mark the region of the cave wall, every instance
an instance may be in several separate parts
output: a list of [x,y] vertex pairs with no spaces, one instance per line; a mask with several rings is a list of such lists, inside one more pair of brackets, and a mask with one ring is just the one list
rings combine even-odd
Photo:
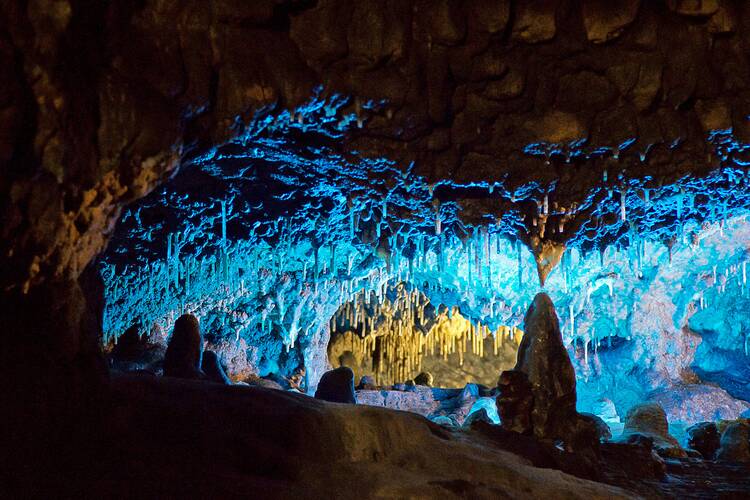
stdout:
[[[182,158],[236,134],[237,123],[265,104],[288,110],[307,99],[316,84],[357,97],[351,104],[364,126],[348,139],[348,147],[385,156],[404,164],[416,159],[419,172],[431,179],[484,180],[497,178],[556,180],[559,201],[576,199],[601,177],[582,162],[567,170],[564,161],[545,162],[544,154],[524,154],[529,143],[566,144],[586,137],[592,149],[611,148],[635,138],[628,153],[594,161],[614,163],[630,175],[672,179],[716,165],[704,141],[707,131],[730,128],[741,138],[747,135],[749,14],[743,2],[714,1],[516,2],[498,0],[355,2],[340,1],[86,2],[82,0],[6,1],[0,17],[0,160],[2,320],[6,326],[2,368],[14,376],[18,427],[26,414],[39,414],[40,427],[57,417],[56,436],[75,426],[82,402],[91,400],[86,390],[105,378],[98,353],[99,306],[88,303],[78,279],[90,260],[104,248],[123,204],[143,196],[178,167]],[[365,99],[384,99],[388,103],[378,114],[359,107]],[[563,146],[562,159],[581,148]],[[85,284],[91,296],[97,296],[95,284]]]

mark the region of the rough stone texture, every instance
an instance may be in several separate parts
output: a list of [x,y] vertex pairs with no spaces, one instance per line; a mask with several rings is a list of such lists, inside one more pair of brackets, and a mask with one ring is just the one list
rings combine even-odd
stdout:
[[632,407],[627,413],[623,430],[620,440],[631,442],[644,438],[652,441],[654,446],[661,455],[674,457],[683,457],[687,456],[675,438],[669,434],[667,418],[663,408],[657,404],[651,403],[644,403]]
[[[102,497],[114,490],[126,497],[214,497],[236,498],[261,491],[264,498],[466,498],[628,498],[633,495],[614,486],[599,484],[556,471],[531,466],[527,461],[476,435],[459,434],[433,424],[419,415],[360,405],[336,405],[293,393],[238,386],[221,386],[193,380],[128,376],[114,379],[111,410],[107,415],[108,428],[113,430],[109,444],[84,471],[84,476],[60,476],[62,492],[73,492],[81,485],[91,497]],[[126,465],[113,467],[124,460]]]
[[531,391],[531,386],[525,373],[517,370],[509,370],[501,373],[498,384],[499,394],[497,398],[497,406],[503,428],[507,430],[522,434],[528,434],[532,432],[531,412],[533,405],[533,395]]
[[612,439],[612,433],[609,427],[605,421],[600,417],[596,415],[589,413],[581,412],[580,416],[586,419],[593,424],[596,430],[596,439],[600,441],[606,441]]
[[533,406],[531,412],[531,419],[534,435],[541,438],[564,439],[569,437],[566,432],[576,418],[576,387],[575,374],[568,353],[563,344],[556,312],[550,298],[545,293],[539,293],[534,299],[526,314],[524,324],[524,335],[518,353],[518,358],[515,370],[527,375],[533,397]]
[[347,367],[340,367],[324,373],[320,380],[315,394],[315,398],[331,402],[357,404],[354,388],[354,375],[351,369]]
[[356,394],[357,403],[366,405],[383,407],[417,413],[432,419],[439,416],[448,417],[458,425],[462,425],[476,402],[482,397],[480,389],[476,384],[469,384],[463,388],[457,389],[433,388],[419,385],[409,386],[402,386],[400,390],[383,388],[378,390],[364,389],[357,389]]
[[750,426],[746,422],[738,421],[729,424],[724,430],[721,435],[720,442],[720,446],[716,454],[717,460],[735,462],[741,462],[750,463]]
[[722,419],[733,419],[739,417],[741,413],[750,407],[746,402],[734,398],[722,388],[704,384],[676,384],[673,386],[650,393],[647,398],[649,402],[654,402],[663,408],[667,416],[667,420],[671,422],[677,421],[687,423],[691,423],[703,421],[714,421]]
[[164,360],[164,375],[181,378],[202,378],[204,375],[201,370],[202,339],[199,322],[195,316],[185,313],[176,320],[173,332],[166,349]]
[[203,354],[202,363],[201,367],[206,376],[207,379],[214,382],[227,385],[231,385],[231,381],[226,374],[219,357],[214,351],[206,350]]
[[620,36],[625,28],[633,22],[637,14],[640,4],[640,0],[620,0],[607,2],[603,2],[596,0],[588,0],[583,3],[582,15],[587,36],[589,40],[595,43],[601,43],[610,41]]
[[702,422],[692,426],[687,429],[688,439],[688,446],[692,449],[698,451],[705,459],[709,460],[713,459],[720,445],[720,437],[715,422]]
[[488,414],[486,409],[482,408],[470,414],[464,420],[462,424],[463,427],[470,428],[477,422],[484,422],[489,424],[493,424],[493,423]]

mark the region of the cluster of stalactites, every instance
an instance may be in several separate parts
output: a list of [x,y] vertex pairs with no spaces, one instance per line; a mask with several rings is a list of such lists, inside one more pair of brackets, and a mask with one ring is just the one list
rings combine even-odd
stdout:
[[447,362],[451,354],[457,354],[459,366],[463,365],[466,352],[480,357],[501,355],[503,343],[511,342],[517,346],[520,342],[523,332],[515,327],[501,326],[494,331],[480,323],[475,324],[463,317],[456,307],[450,310],[444,308],[436,314],[428,299],[416,290],[408,290],[403,286],[399,286],[395,300],[386,298],[375,302],[368,293],[357,294],[355,300],[342,306],[331,320],[332,337],[343,337],[343,345],[347,346],[358,363],[371,365],[377,383],[386,383],[409,380],[421,371],[424,356],[440,356]]

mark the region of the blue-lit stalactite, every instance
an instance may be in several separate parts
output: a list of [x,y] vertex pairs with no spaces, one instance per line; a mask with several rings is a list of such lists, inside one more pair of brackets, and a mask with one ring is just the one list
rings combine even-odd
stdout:
[[[602,396],[614,400],[619,412],[663,386],[680,383],[691,368],[709,376],[718,363],[746,363],[750,322],[743,313],[735,335],[712,344],[691,331],[697,319],[713,308],[720,316],[746,302],[746,249],[750,243],[750,227],[746,220],[750,203],[746,166],[739,159],[748,147],[735,142],[730,131],[716,132],[707,138],[722,166],[700,178],[685,177],[660,186],[650,177],[629,178],[604,166],[600,183],[570,207],[555,202],[555,184],[493,182],[459,185],[445,180],[431,185],[410,166],[398,165],[386,159],[365,157],[342,147],[343,137],[362,117],[345,112],[346,98],[315,98],[293,112],[262,112],[237,131],[237,138],[185,162],[180,173],[162,187],[126,210],[100,267],[106,289],[105,342],[115,338],[137,321],[164,341],[176,317],[185,311],[196,314],[212,347],[220,351],[234,372],[289,375],[304,369],[311,388],[325,369],[329,320],[339,307],[363,289],[385,294],[389,285],[404,281],[418,288],[434,305],[458,306],[465,317],[494,329],[506,325],[522,327],[524,311],[539,287],[534,254],[527,245],[534,236],[553,241],[565,251],[545,285],[558,309],[565,339],[576,362],[583,406]],[[634,147],[629,141],[611,150],[586,150],[584,140],[570,145],[532,145],[526,154],[591,160]],[[482,198],[496,208],[477,221],[462,216],[466,197]],[[376,110],[382,103],[363,103],[358,110]],[[741,380],[747,371],[735,370],[735,380]]]

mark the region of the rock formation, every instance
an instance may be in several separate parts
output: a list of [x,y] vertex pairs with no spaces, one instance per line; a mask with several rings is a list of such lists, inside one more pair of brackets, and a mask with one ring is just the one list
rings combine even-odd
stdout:
[[417,385],[428,386],[428,387],[432,386],[433,382],[433,377],[431,373],[427,372],[422,372],[414,378],[414,383]]
[[184,314],[176,320],[173,332],[168,344],[164,360],[164,375],[173,377],[197,379],[204,377],[201,367],[202,339],[199,322],[195,316],[188,314]]
[[228,377],[226,373],[219,357],[214,351],[208,350],[203,352],[201,368],[205,374],[207,379],[214,382],[226,385],[231,385],[231,381]]
[[633,407],[627,412],[622,436],[618,439],[623,441],[634,442],[644,438],[652,440],[654,448],[662,455],[672,457],[683,457],[688,456],[674,437],[670,435],[666,415],[662,407],[653,403],[643,403]]
[[692,426],[687,429],[688,439],[688,446],[692,449],[698,451],[705,459],[709,460],[713,459],[720,445],[720,437],[715,422],[702,422]]
[[720,446],[716,454],[717,460],[735,462],[750,462],[750,425],[746,422],[741,420],[730,423],[724,430],[721,435],[720,442]]
[[[524,215],[519,231],[532,230],[539,188],[526,199],[515,199],[516,187],[554,185],[550,225],[560,229],[538,237],[560,246],[577,234],[600,245],[625,236],[623,231],[599,236],[608,219],[594,214],[596,203],[571,209],[595,191],[607,171],[646,186],[667,184],[686,175],[700,175],[724,161],[706,138],[715,130],[732,130],[732,140],[748,142],[747,10],[722,2],[619,2],[624,12],[613,17],[609,8],[570,9],[568,2],[440,1],[428,9],[424,2],[270,1],[247,2],[113,1],[10,1],[0,10],[0,216],[1,220],[0,321],[4,326],[3,393],[12,404],[3,413],[14,461],[25,485],[53,470],[64,477],[83,466],[67,454],[87,456],[91,434],[105,427],[100,414],[111,393],[101,348],[103,288],[90,274],[92,259],[105,247],[124,206],[150,192],[174,171],[239,133],[254,111],[266,106],[278,115],[306,102],[316,86],[351,97],[347,111],[360,126],[341,140],[341,151],[389,158],[438,184],[445,179],[466,185],[512,179],[502,193],[481,195],[499,211]],[[546,479],[573,495],[622,495],[601,487],[511,465],[507,475],[485,470],[489,482],[514,491],[506,479],[520,470],[526,492],[539,497],[561,491],[545,484]],[[182,424],[200,423],[201,389],[189,392],[199,402],[180,399],[187,380],[152,379],[122,399],[149,398],[165,387],[189,409],[178,413]],[[193,336],[167,354],[165,371],[176,376],[200,376],[200,331],[197,346]],[[363,449],[380,453],[387,447],[374,432],[338,448],[343,479]],[[317,448],[307,449],[307,465],[347,420],[345,410],[322,423]],[[431,484],[429,493],[497,494],[459,479]],[[281,425],[263,420],[286,445],[300,428],[293,418]],[[154,416],[147,403],[124,415],[150,425],[150,435],[159,435]],[[470,195],[435,193],[466,204],[465,217],[488,214]],[[558,434],[549,419],[532,414],[542,408],[530,408],[529,423],[544,434]],[[296,467],[262,446],[277,461],[260,475]],[[439,441],[432,427],[420,426],[419,437],[432,445]],[[185,425],[195,441],[208,442],[199,425]],[[185,473],[183,457],[169,457],[177,462],[164,475]],[[727,156],[746,162],[747,150],[732,147]],[[361,104],[370,98],[387,103],[377,111]],[[165,441],[172,446],[186,436],[176,430]],[[671,213],[655,222],[660,229],[675,219]],[[411,470],[413,484],[425,485],[424,477]],[[448,468],[442,458],[429,480]],[[355,410],[360,422],[369,422],[367,410]],[[374,491],[388,495],[388,484],[378,484]],[[412,496],[411,482],[396,493]],[[257,402],[254,389],[243,403]],[[543,270],[555,261],[545,257]],[[474,469],[460,468],[467,478]]]
[[315,393],[315,398],[331,402],[357,404],[354,388],[354,375],[351,369],[347,367],[340,367],[323,374],[321,378]]

